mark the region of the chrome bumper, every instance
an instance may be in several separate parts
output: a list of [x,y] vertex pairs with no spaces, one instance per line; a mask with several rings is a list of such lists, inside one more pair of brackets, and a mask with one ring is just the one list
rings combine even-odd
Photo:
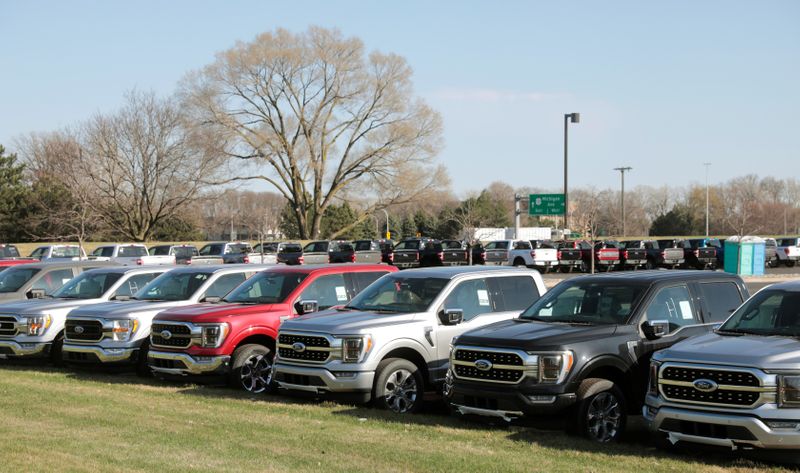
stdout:
[[94,355],[102,363],[111,363],[133,361],[132,359],[139,348],[105,348],[97,346],[87,346],[64,344],[62,352],[65,353],[85,353]]
[[520,411],[508,411],[484,409],[454,404],[451,406],[462,415],[476,415],[488,417],[500,418],[507,422],[511,422],[515,419],[523,417],[524,413]]
[[185,376],[194,375],[202,375],[220,371],[221,367],[225,367],[230,363],[231,356],[212,356],[207,360],[198,360],[191,356],[185,353],[165,352],[151,350],[148,354],[148,361],[155,359],[178,361],[182,362],[187,368],[166,368],[154,366],[149,362],[149,367],[153,372],[171,375]]
[[[353,374],[353,376],[336,376],[330,371],[325,368],[319,367],[309,367],[293,365],[277,362],[274,366],[275,371],[273,377],[281,389],[302,391],[320,394],[325,392],[336,393],[361,392],[371,392],[375,374],[373,371],[356,372],[347,372]],[[320,378],[325,386],[302,385],[285,382],[279,380],[279,373],[283,373],[295,375],[311,376]]]
[[23,357],[21,356],[35,356],[43,354],[44,350],[51,343],[25,343],[21,344],[12,340],[4,340],[0,342],[0,348],[7,348],[11,350],[12,354],[7,356]]

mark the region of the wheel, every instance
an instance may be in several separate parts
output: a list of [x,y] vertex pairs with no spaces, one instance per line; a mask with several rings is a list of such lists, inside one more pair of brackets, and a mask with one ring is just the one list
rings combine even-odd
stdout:
[[273,359],[269,348],[256,344],[247,344],[239,347],[234,350],[232,357],[232,362],[229,383],[233,388],[241,389],[254,394],[272,391],[274,386],[272,382],[272,365]]
[[62,330],[56,337],[53,342],[51,346],[50,353],[50,360],[52,364],[58,367],[64,366],[63,354],[62,353],[64,338],[64,333]]
[[398,413],[413,413],[419,411],[423,402],[423,396],[424,382],[421,374],[415,364],[405,359],[390,358],[383,361],[378,365],[373,397],[377,406]]
[[525,263],[525,261],[521,258],[516,258],[513,263],[513,266],[518,267],[526,266]]
[[785,263],[786,267],[787,267],[791,268],[795,266],[795,261],[793,260],[786,260]]
[[626,402],[623,394],[617,385],[607,379],[590,378],[583,381],[577,393],[578,400],[576,426],[579,433],[584,436],[597,442],[604,443],[618,441],[625,427],[627,419]]
[[141,377],[151,377],[153,374],[148,364],[149,342],[148,340],[145,340],[139,349],[137,362],[136,363],[136,374]]
[[775,258],[768,260],[767,265],[770,268],[777,268],[779,265],[779,260],[776,258]]
[[652,270],[656,268],[656,266],[654,262],[650,259],[648,259],[645,265],[645,269],[650,270]]

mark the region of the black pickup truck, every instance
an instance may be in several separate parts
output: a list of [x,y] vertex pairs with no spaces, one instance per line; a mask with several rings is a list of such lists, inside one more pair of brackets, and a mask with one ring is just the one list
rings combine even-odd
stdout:
[[288,265],[299,265],[304,263],[303,250],[302,246],[298,243],[285,243],[280,248],[279,246],[276,258],[278,263],[282,263]]
[[647,262],[647,251],[641,247],[640,241],[620,241],[619,243],[621,251],[621,258],[620,269],[635,269],[646,266]]
[[399,242],[394,248],[394,253],[393,264],[399,268],[442,266],[443,262],[443,248],[439,241],[427,238],[411,238]]
[[582,252],[577,241],[557,241],[555,244],[557,251],[558,264],[559,270],[563,273],[570,273],[574,270],[585,271],[585,266],[583,259]]
[[443,251],[443,257],[442,262],[444,266],[457,266],[469,264],[469,256],[467,244],[465,242],[457,240],[442,240],[441,244]]
[[684,267],[689,268],[702,269],[716,269],[717,264],[716,251],[714,247],[707,245],[705,238],[697,238],[693,239],[687,239],[676,241],[675,247],[684,249]]
[[724,320],[750,295],[741,278],[730,273],[682,271],[643,271],[581,276],[563,281],[545,294],[517,318],[499,322],[467,332],[454,339],[444,389],[445,398],[457,413],[511,420],[527,416],[563,415],[574,430],[598,442],[616,441],[625,428],[627,415],[640,413],[646,391],[651,354],[684,339],[711,331],[714,324]]

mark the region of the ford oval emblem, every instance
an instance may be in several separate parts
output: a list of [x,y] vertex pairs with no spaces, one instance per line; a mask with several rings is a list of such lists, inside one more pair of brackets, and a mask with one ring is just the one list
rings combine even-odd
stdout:
[[164,330],[160,332],[160,336],[165,340],[167,340],[171,339],[172,335],[172,333],[171,332],[167,330]]
[[301,342],[297,342],[292,345],[292,349],[296,352],[300,353],[305,351],[306,350],[306,346],[302,343]]
[[693,386],[699,391],[704,392],[713,392],[718,389],[718,385],[715,381],[707,379],[698,379],[693,382]]
[[491,369],[493,365],[492,364],[489,360],[481,359],[474,361],[475,368],[481,371],[487,371]]
[[74,328],[74,332],[77,334],[81,334],[84,333],[85,328],[81,326],[77,326]]

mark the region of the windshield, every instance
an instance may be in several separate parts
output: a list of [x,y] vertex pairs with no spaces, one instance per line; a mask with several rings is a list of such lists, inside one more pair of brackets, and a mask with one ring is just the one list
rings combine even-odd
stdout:
[[120,246],[118,252],[118,257],[136,257],[147,256],[147,251],[145,247],[141,246]]
[[222,254],[222,247],[226,245],[222,245],[215,243],[210,243],[200,249],[200,256],[206,256],[217,255]]
[[84,272],[70,281],[52,294],[53,298],[78,299],[92,299],[99,298],[114,285],[115,282],[119,280],[122,275],[121,273],[90,272]]
[[67,258],[80,257],[80,247],[76,246],[56,246],[58,247],[53,247],[51,255],[52,258]]
[[616,325],[626,323],[634,307],[644,291],[644,286],[615,283],[600,283],[588,282],[563,283],[559,284],[521,314],[520,318],[547,322],[610,325]]
[[16,247],[11,245],[0,245],[0,257],[19,257],[20,253]]
[[304,273],[285,273],[263,272],[257,274],[231,292],[223,300],[227,302],[244,303],[256,303],[260,304],[275,303],[281,303],[293,292],[308,275]]
[[201,272],[170,272],[162,275],[151,282],[134,295],[134,299],[141,300],[149,300],[180,301],[190,299],[211,276],[211,273]]
[[800,336],[800,292],[779,290],[764,290],[758,293],[743,305],[719,328],[719,332],[732,332],[747,333],[766,336],[771,335]]
[[253,252],[249,244],[238,243],[236,244],[229,244],[226,249],[226,254],[235,254],[248,253]]
[[420,241],[416,240],[410,240],[408,241],[404,241],[397,244],[394,249],[397,250],[416,250],[420,248]]
[[31,268],[13,267],[0,272],[0,293],[7,293],[16,292],[35,276],[40,270],[39,268]]
[[436,278],[407,277],[391,275],[381,278],[369,286],[355,297],[347,307],[355,310],[399,312],[406,313],[426,311],[434,300],[442,291],[449,281],[448,279]]

